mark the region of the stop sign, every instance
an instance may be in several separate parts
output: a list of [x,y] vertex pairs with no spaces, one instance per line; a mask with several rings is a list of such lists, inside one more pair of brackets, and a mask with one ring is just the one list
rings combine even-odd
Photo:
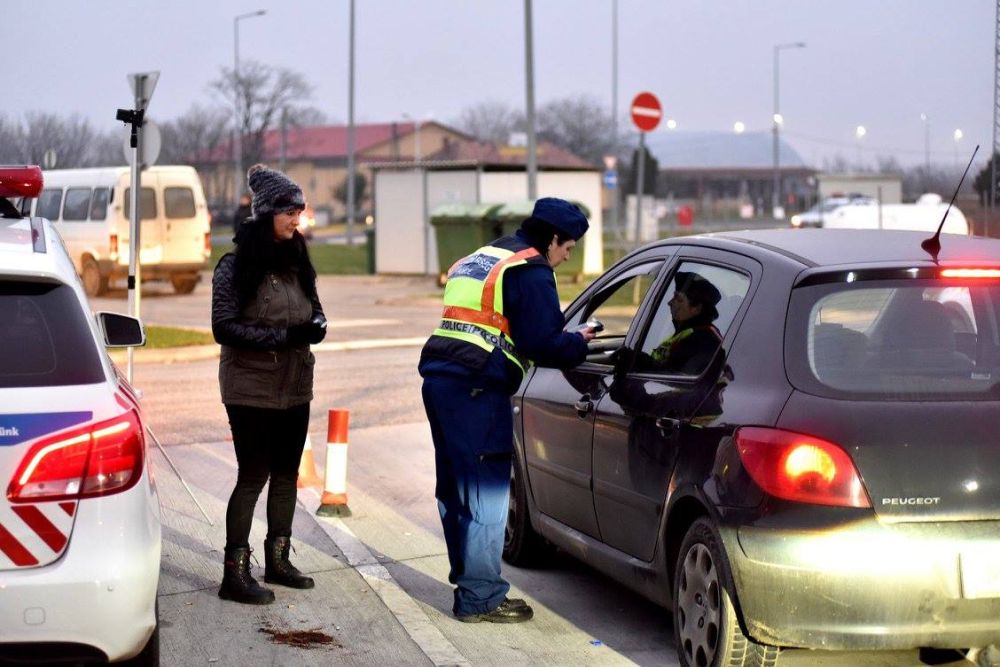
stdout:
[[631,106],[631,116],[634,123],[640,131],[647,132],[654,130],[659,123],[662,113],[662,109],[659,101],[656,96],[649,92],[640,92],[633,100]]

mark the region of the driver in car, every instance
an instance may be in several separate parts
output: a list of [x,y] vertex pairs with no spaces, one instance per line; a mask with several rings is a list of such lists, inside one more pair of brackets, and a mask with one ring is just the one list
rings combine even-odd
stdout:
[[673,373],[699,375],[708,367],[722,342],[722,335],[713,323],[719,316],[716,306],[721,299],[721,293],[712,283],[698,274],[679,271],[675,278],[675,293],[668,302],[674,327],[674,333],[659,344],[650,354],[656,369]]

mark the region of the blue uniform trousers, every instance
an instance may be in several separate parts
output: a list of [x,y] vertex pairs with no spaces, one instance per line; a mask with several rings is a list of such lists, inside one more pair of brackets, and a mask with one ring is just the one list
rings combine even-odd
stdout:
[[434,441],[437,483],[435,491],[447,546],[450,565],[449,581],[455,585],[453,612],[459,616],[488,612],[499,606],[511,587],[499,574],[508,506],[513,447],[513,422],[509,395],[502,390],[476,387],[473,380],[450,377],[431,376],[424,379],[422,394]]

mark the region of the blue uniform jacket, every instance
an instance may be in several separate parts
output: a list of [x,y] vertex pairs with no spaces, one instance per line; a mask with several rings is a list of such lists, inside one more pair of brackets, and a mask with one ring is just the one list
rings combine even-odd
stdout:
[[[560,308],[553,272],[549,266],[537,264],[526,264],[506,270],[503,281],[504,314],[510,323],[511,337],[519,354],[540,366],[555,368],[572,368],[583,362],[587,353],[587,344],[582,336],[574,332],[563,332],[564,318]],[[464,365],[458,361],[423,354],[418,370],[423,377],[434,376],[464,377],[476,386],[502,389],[511,395],[516,391],[522,379],[521,371],[498,349],[494,349],[484,367],[479,369]],[[519,231],[515,236],[528,245]]]

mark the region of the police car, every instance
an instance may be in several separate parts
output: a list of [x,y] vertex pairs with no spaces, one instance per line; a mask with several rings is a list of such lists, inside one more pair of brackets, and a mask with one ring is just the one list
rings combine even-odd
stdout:
[[52,661],[159,665],[156,601],[161,546],[159,502],[150,472],[146,435],[140,404],[133,389],[110,360],[104,348],[144,344],[144,332],[138,319],[111,313],[91,315],[85,293],[62,242],[47,219],[22,217],[19,212],[42,188],[42,173],[37,167],[0,167],[0,479],[6,492],[0,497],[0,664]]

